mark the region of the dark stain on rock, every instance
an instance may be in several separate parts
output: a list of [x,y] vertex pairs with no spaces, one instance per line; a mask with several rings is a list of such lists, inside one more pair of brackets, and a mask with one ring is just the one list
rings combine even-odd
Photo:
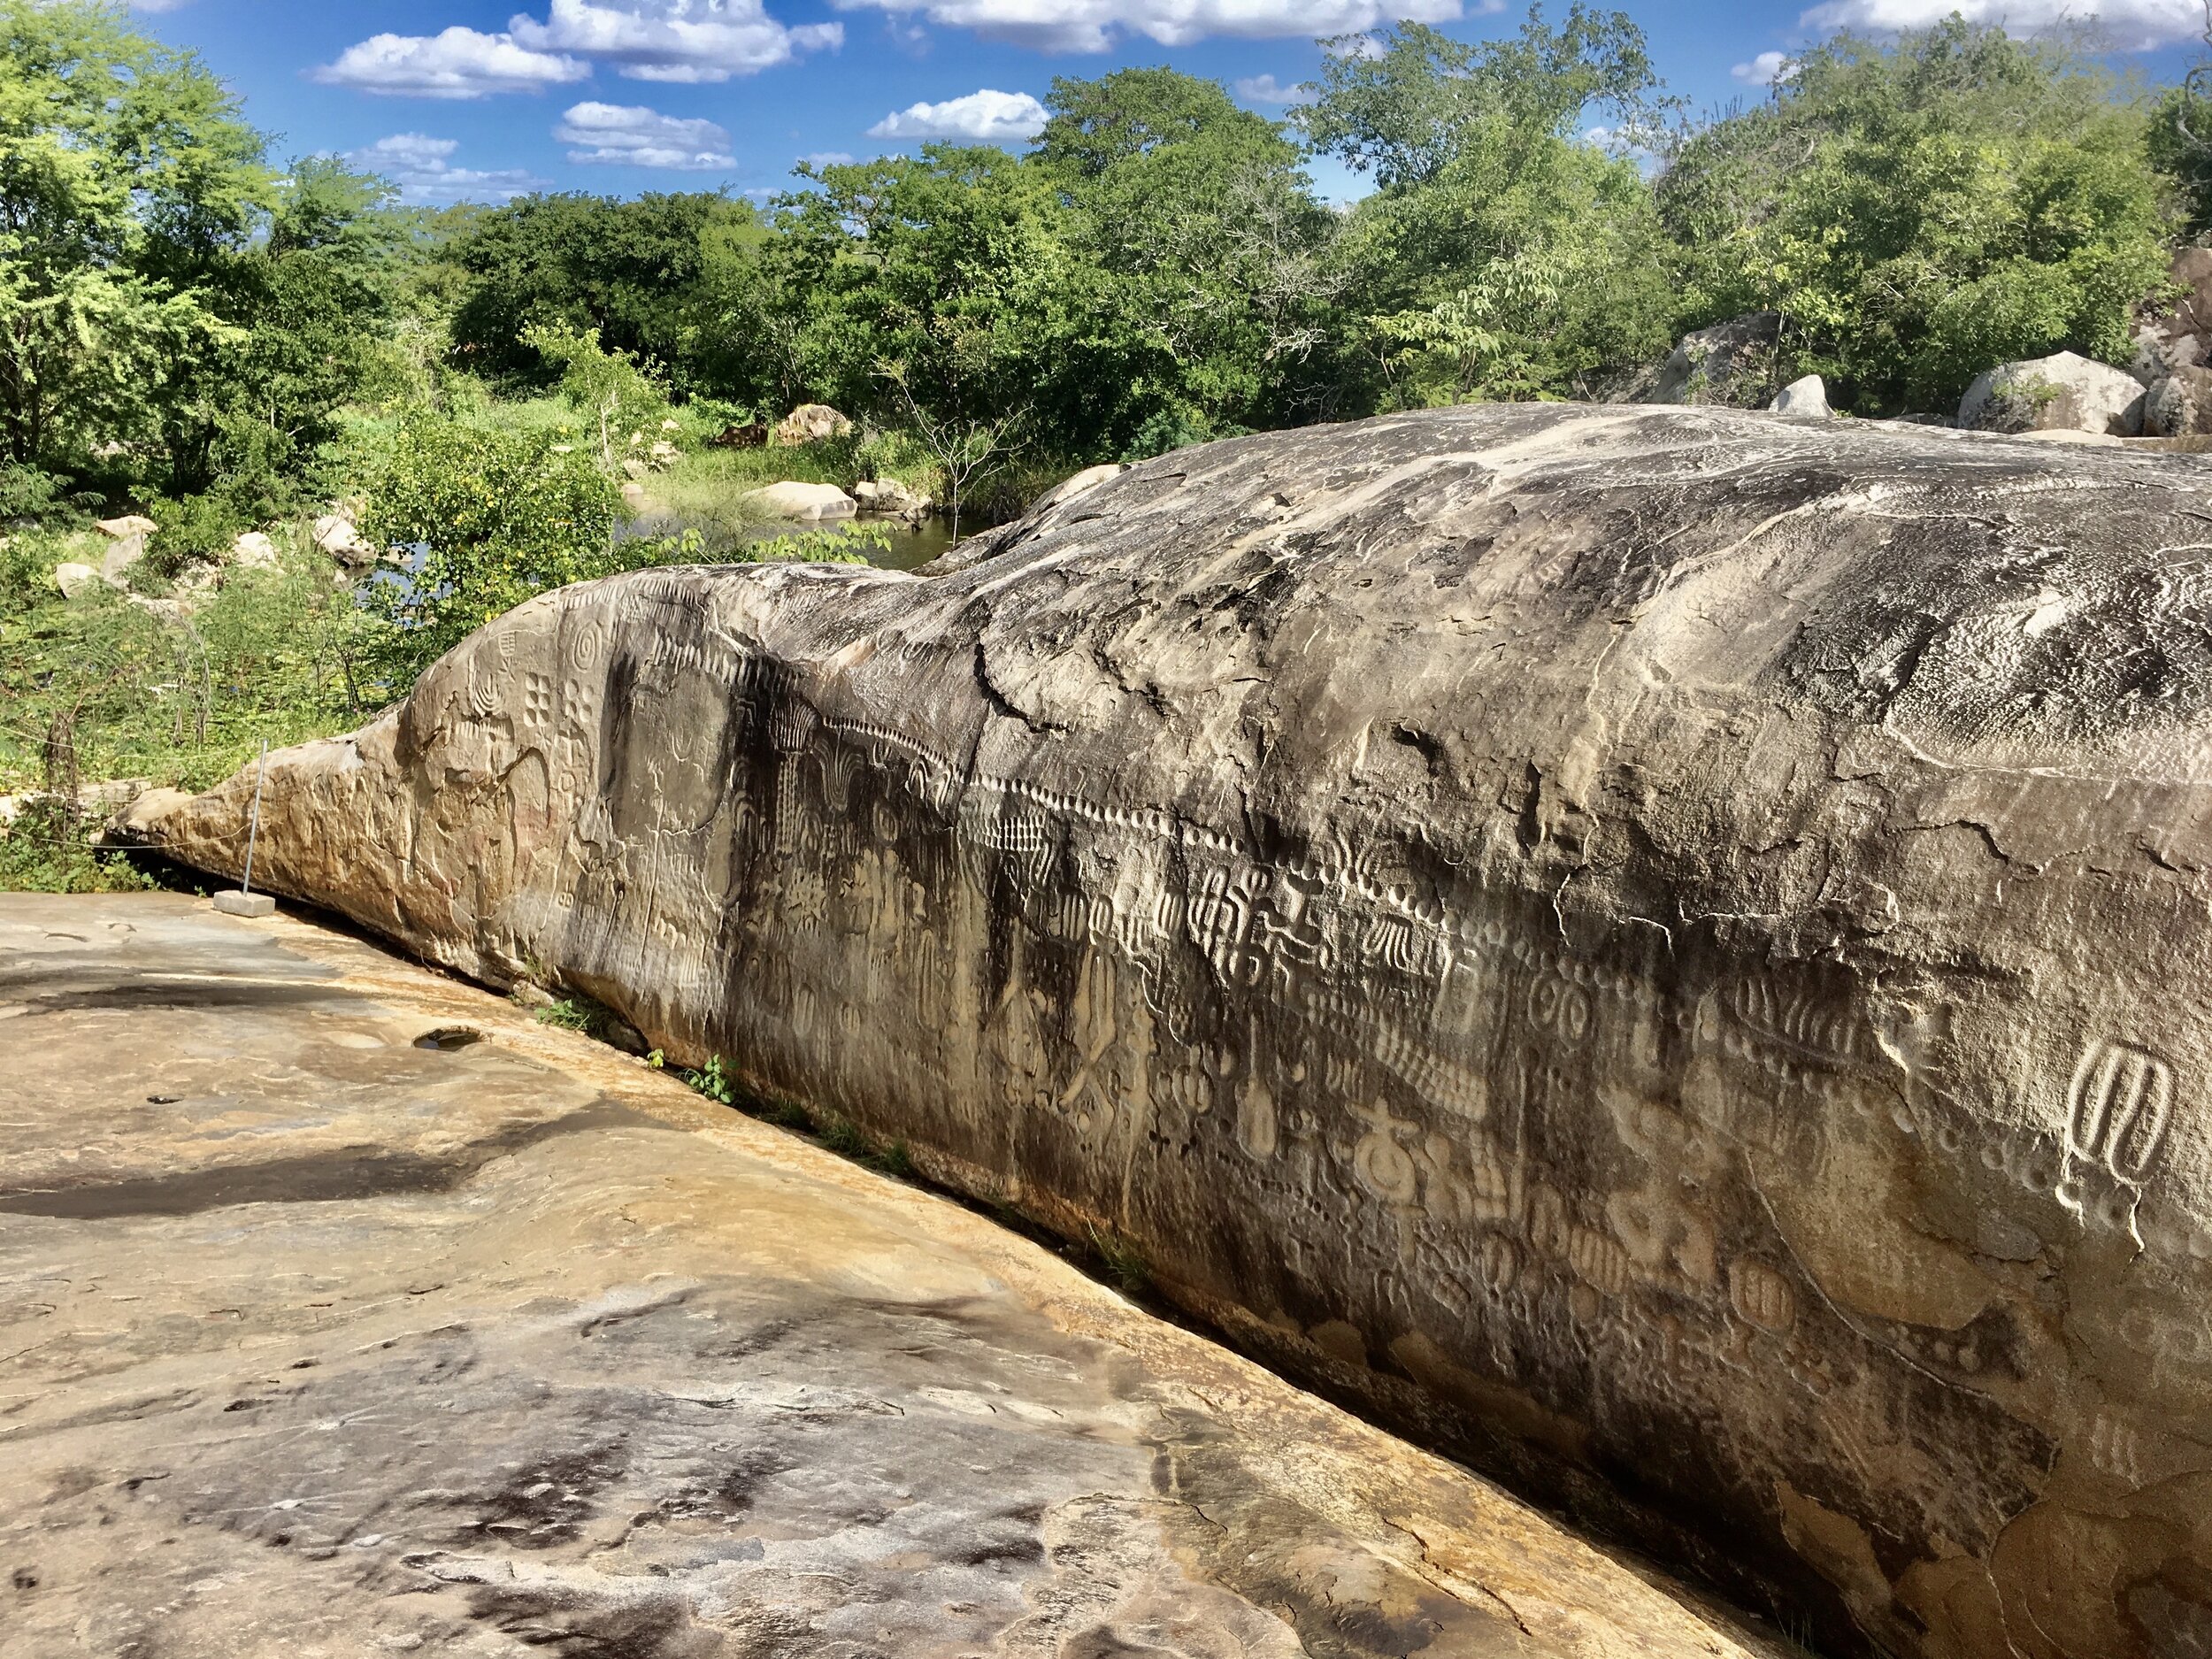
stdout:
[[448,1193],[495,1161],[563,1135],[618,1128],[669,1128],[656,1118],[604,1101],[558,1118],[511,1125],[492,1135],[435,1157],[353,1147],[286,1158],[106,1183],[45,1189],[0,1189],[0,1212],[75,1220],[104,1220],[132,1217],[178,1217],[249,1203],[351,1202],[397,1194]]

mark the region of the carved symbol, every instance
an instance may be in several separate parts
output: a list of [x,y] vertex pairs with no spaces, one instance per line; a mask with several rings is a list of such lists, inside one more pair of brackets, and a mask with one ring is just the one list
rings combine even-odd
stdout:
[[1540,1029],[1552,1029],[1571,1041],[1580,1041],[1589,1028],[1592,1010],[1588,996],[1581,988],[1548,976],[1537,980],[1532,987],[1527,1007],[1531,1022]]
[[2070,1088],[2068,1143],[2070,1155],[2100,1166],[2123,1183],[2139,1187],[2156,1160],[2170,1123],[2174,1087],[2171,1068],[2149,1050],[2133,1043],[2099,1039],[2089,1043],[2077,1066]]
[[1736,1312],[1748,1323],[1777,1334],[1786,1335],[1794,1326],[1796,1313],[1794,1293],[1787,1280],[1777,1271],[1755,1258],[1742,1257],[1731,1263],[1729,1273],[1731,1303]]
[[1249,1077],[1238,1098],[1237,1138],[1243,1149],[1254,1158],[1263,1161],[1271,1158],[1277,1150],[1279,1139],[1277,1118],[1272,1095],[1258,1077]]
[[531,672],[526,677],[524,707],[526,718],[534,724],[549,723],[552,715],[552,685],[550,680],[541,673]]
[[1386,1107],[1379,1104],[1363,1109],[1361,1115],[1373,1125],[1355,1147],[1353,1156],[1355,1172],[1371,1194],[1394,1205],[1412,1205],[1418,1194],[1417,1162],[1396,1138],[1398,1130],[1411,1126],[1392,1118]]

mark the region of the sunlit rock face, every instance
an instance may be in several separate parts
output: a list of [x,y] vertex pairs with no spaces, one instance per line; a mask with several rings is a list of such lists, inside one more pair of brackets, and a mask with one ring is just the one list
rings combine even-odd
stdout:
[[[493,982],[532,972],[602,995],[674,1057],[727,1056],[757,1083],[849,1115],[951,1183],[1128,1240],[1170,1292],[1279,1362],[1745,1594],[1771,1597],[1838,1643],[1942,1658],[2178,1655],[2212,1647],[2212,1148],[2208,1148],[2207,718],[2212,684],[2212,466],[2191,460],[1855,423],[1816,426],[1727,411],[1522,408],[1449,411],[1229,442],[1154,460],[1007,530],[950,574],[919,579],[848,567],[661,570],[546,595],[468,641],[361,734],[271,757],[256,874]],[[142,802],[136,829],[211,870],[235,868],[251,778],[204,797]]]

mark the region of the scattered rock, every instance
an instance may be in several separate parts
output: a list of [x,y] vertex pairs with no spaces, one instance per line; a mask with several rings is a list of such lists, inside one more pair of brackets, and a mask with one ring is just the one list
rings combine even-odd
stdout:
[[1832,416],[1822,376],[1811,374],[1801,378],[1782,389],[1768,407],[1773,412],[1787,416],[1827,419]]
[[852,421],[829,405],[810,403],[799,406],[775,426],[770,438],[771,444],[777,447],[794,447],[841,435],[851,429]]
[[[661,568],[535,598],[449,652],[399,706],[355,735],[272,755],[257,878],[498,984],[528,964],[599,995],[679,1064],[739,1056],[749,1086],[849,1114],[936,1178],[1115,1238],[1161,1288],[1255,1348],[1663,1555],[1693,1559],[1840,1651],[1948,1659],[2113,1659],[2188,1651],[2212,1557],[2202,1477],[2212,1409],[2212,979],[2185,872],[2212,867],[2212,663],[2179,549],[2208,540],[2212,465],[2129,449],[1709,411],[1512,405],[1427,411],[1187,449],[1010,527],[979,564],[926,580],[858,566]],[[252,773],[194,799],[148,796],[131,830],[208,871],[236,870]]]
[[1646,402],[1657,404],[1698,404],[1758,408],[1772,398],[1781,319],[1778,312],[1766,311],[1746,315],[1686,334],[1671,352]]
[[2145,388],[2131,374],[2070,352],[2061,352],[2043,358],[2007,364],[1983,373],[1972,382],[1961,403],[1956,422],[1960,428],[2011,434],[2066,429],[2132,437],[2142,430]]
[[833,485],[790,481],[783,481],[744,493],[740,499],[767,516],[799,521],[818,522],[852,518],[857,511],[856,501]]
[[101,578],[111,586],[120,588],[127,585],[131,570],[142,561],[146,551],[145,535],[134,534],[112,541],[103,554],[100,570]]
[[769,429],[764,423],[728,426],[709,441],[710,446],[729,449],[756,449],[766,446],[770,435]]
[[626,478],[634,481],[650,476],[655,469],[648,460],[640,457],[628,457],[620,463],[622,472]]
[[[273,541],[263,531],[248,531],[239,534],[230,549],[230,562],[238,568],[248,570],[271,570],[280,567],[280,558]],[[319,525],[327,520],[319,520]]]
[[144,516],[134,514],[96,521],[96,528],[112,540],[119,541],[143,538],[156,534],[159,528],[155,521]]
[[630,479],[620,485],[620,494],[624,501],[634,508],[642,507],[649,499],[648,493],[642,484]]
[[2136,336],[2136,354],[2131,365],[2136,377],[2147,386],[2186,368],[2212,366],[2212,250],[2191,247],[2177,250],[2172,262],[2169,277],[2185,290],[2170,313],[2144,326]]
[[2212,434],[2212,369],[2193,365],[2177,368],[2153,384],[2145,397],[2143,428],[2145,436],[2171,438]]
[[66,562],[58,565],[53,572],[53,579],[58,588],[65,598],[74,599],[102,580],[101,572],[93,567],[81,563]]
[[1083,469],[1047,491],[1033,503],[1031,509],[1033,512],[1048,511],[1118,476],[1128,470],[1126,464],[1107,463]]
[[895,516],[917,523],[928,515],[933,506],[929,497],[895,479],[860,481],[856,487],[853,493],[861,511],[885,516]]
[[676,445],[664,440],[659,440],[652,443],[649,451],[649,458],[656,468],[663,470],[674,465],[681,459],[681,451]]
[[375,562],[376,549],[360,533],[351,518],[337,513],[332,513],[317,518],[311,532],[313,543],[318,549],[346,565],[366,565]]

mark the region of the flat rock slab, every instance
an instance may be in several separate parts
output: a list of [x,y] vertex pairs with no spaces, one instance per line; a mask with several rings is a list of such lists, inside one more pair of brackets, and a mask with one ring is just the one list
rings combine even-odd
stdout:
[[11,1655],[496,1655],[896,1656],[1428,1655],[1750,1655],[1780,1647],[1575,1538],[1477,1478],[1398,1442],[1123,1300],[989,1221],[700,1100],[667,1075],[302,919],[234,920],[181,895],[87,898],[0,897],[0,1649]]

